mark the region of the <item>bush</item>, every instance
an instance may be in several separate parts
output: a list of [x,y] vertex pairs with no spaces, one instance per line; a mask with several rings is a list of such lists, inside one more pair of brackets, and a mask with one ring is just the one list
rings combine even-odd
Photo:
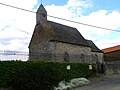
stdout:
[[[88,78],[86,77],[90,77],[95,74],[94,73],[93,71],[89,71],[88,66],[88,64],[78,63],[64,63],[52,62],[34,61],[28,61],[24,62],[20,61],[0,61],[0,87],[6,87],[11,86],[15,88],[17,90],[53,90],[53,87],[58,85],[59,82],[63,80],[68,81],[71,79],[75,78],[79,78],[83,77]],[[68,71],[66,68],[69,64],[71,67],[70,71],[69,69]]]

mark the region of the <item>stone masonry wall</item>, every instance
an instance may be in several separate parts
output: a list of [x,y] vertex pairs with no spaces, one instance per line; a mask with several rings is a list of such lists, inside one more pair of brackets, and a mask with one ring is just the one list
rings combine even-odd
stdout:
[[103,57],[103,53],[93,52],[92,53],[91,57],[92,55],[92,63],[97,63],[95,62],[103,63],[104,62]]
[[50,42],[50,48],[51,52],[53,55],[53,59],[56,61],[62,61],[77,62],[84,62],[89,63],[91,60],[91,49],[92,48],[78,45],[69,44],[61,42]]
[[106,62],[105,66],[106,64],[106,69],[105,67],[106,71],[106,74],[109,75],[116,74],[120,74],[120,61],[115,61],[111,62]]
[[96,60],[95,55],[97,55],[97,60],[100,62],[102,62],[103,55],[102,53],[92,52],[91,54],[91,48],[89,47],[77,45],[71,44],[60,42],[53,41],[51,42],[47,41],[47,42],[42,43],[31,48],[30,47],[29,54],[30,54],[29,57],[30,60],[43,60],[63,62],[65,61],[72,62],[76,62],[91,63],[96,63]]
[[51,55],[50,48],[50,43],[48,42],[44,42],[46,43],[41,43],[35,46],[30,47],[29,52],[29,60],[50,60],[51,58],[50,53]]
[[46,42],[35,46],[35,47],[30,48],[29,53],[30,54],[29,57],[30,60],[44,60],[57,61],[61,61],[59,62],[63,61],[76,62],[83,62],[90,63],[91,61],[91,48],[89,47],[82,46],[70,44],[59,42]]

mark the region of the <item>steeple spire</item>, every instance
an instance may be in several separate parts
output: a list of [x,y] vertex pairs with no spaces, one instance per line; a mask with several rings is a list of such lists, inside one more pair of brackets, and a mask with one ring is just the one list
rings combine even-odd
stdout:
[[41,4],[36,13],[36,23],[38,24],[42,22],[47,22],[47,12],[42,4]]

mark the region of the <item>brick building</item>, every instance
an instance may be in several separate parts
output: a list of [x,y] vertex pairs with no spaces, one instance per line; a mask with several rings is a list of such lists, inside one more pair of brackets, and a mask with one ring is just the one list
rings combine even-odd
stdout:
[[92,41],[88,40],[85,39],[76,28],[75,28],[61,24],[50,21],[47,20],[47,12],[42,4],[41,4],[36,13],[36,25],[30,42],[29,47],[29,59],[32,60],[43,60],[54,61],[58,61],[62,62],[63,61],[76,62],[93,63],[99,62],[102,63],[103,61],[103,53]]

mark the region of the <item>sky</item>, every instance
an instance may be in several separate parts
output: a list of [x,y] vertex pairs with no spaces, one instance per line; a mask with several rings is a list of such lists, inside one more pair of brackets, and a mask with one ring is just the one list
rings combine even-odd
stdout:
[[[41,0],[0,0],[0,3],[2,3],[6,4],[25,9],[36,12],[40,4],[42,3],[47,11],[48,15],[49,15],[66,19],[78,22],[87,24],[115,30],[119,31],[119,32],[102,29],[83,25],[75,23],[65,21],[53,18],[48,16],[48,20],[63,24],[69,26],[77,28],[79,32],[83,35],[85,39],[91,40],[101,49],[118,45],[120,45],[120,4],[119,6],[120,1],[118,0]],[[14,8],[8,7],[0,4],[0,50],[4,50],[21,51],[27,51],[28,53],[28,46],[34,30],[36,23],[36,14],[34,13],[16,9]]]

